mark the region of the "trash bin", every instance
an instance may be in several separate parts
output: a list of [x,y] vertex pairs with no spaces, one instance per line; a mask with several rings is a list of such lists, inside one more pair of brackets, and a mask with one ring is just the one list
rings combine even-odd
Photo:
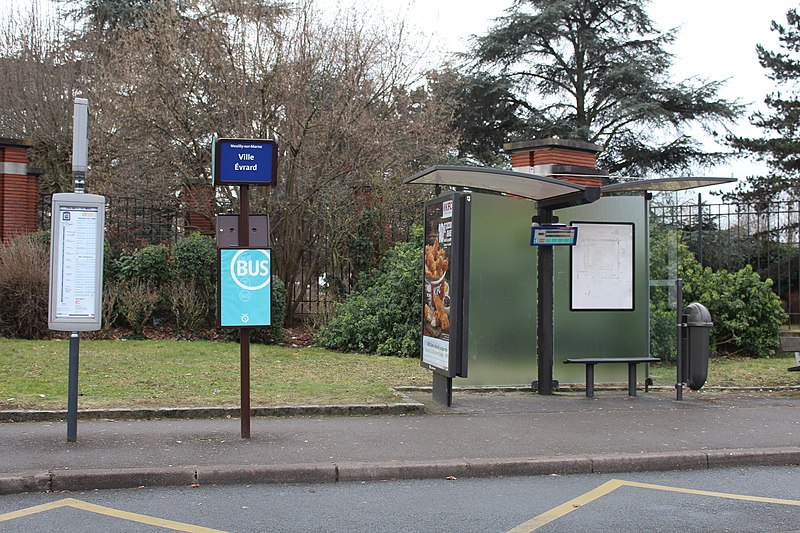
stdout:
[[704,384],[707,378],[710,347],[710,330],[713,325],[710,313],[706,307],[694,301],[683,309],[683,321],[684,363],[683,367],[684,373],[684,382],[693,390],[699,390]]

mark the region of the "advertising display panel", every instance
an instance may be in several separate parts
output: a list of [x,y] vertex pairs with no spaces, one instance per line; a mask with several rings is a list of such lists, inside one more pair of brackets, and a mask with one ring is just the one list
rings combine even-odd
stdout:
[[59,193],[52,196],[49,303],[48,308],[48,328],[60,331],[92,331],[101,329],[102,313],[102,298],[103,249],[105,214],[105,197],[98,195],[71,193]]
[[218,265],[219,277],[218,292],[219,326],[224,328],[229,327],[258,327],[271,325],[271,298],[272,294],[271,275],[271,250],[267,248],[227,248],[218,250]]
[[466,277],[465,246],[468,241],[466,234],[469,202],[467,196],[462,193],[451,193],[426,202],[424,206],[424,229],[425,235],[424,256],[423,311],[423,328],[421,355],[421,365],[447,377],[466,376],[466,345],[463,338],[466,331],[467,309],[467,295],[463,289],[463,284]]

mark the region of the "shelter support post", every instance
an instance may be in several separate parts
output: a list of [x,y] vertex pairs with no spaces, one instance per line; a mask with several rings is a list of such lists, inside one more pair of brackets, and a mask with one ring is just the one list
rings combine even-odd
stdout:
[[679,401],[683,400],[684,372],[683,365],[684,367],[683,332],[682,314],[683,308],[683,286],[682,279],[676,279],[676,303],[677,315],[676,319],[677,323],[677,345],[676,368],[677,375],[676,384],[676,400]]
[[452,378],[443,375],[433,371],[433,389],[432,394],[433,400],[442,405],[450,408],[452,404]]
[[[538,374],[537,392],[542,395],[553,395],[553,314],[553,248],[549,246],[543,246],[538,249],[537,255],[538,267],[538,277],[537,290],[538,296],[537,331],[537,368]],[[538,211],[539,224],[546,225],[553,222],[553,209],[539,206]]]

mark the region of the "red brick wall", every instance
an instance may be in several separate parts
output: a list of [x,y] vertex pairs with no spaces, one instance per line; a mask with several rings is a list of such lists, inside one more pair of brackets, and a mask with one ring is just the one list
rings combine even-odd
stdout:
[[20,164],[25,170],[25,174],[9,173],[7,168],[0,176],[0,242],[9,242],[18,235],[36,232],[38,228],[38,214],[39,190],[38,177],[27,175],[28,151],[29,147],[25,145],[7,144],[0,144],[0,162],[6,167],[5,163]]
[[215,235],[216,230],[215,225],[215,216],[214,189],[209,185],[184,186],[182,197],[184,202],[186,229],[187,233],[198,232],[204,235]]
[[596,168],[596,154],[578,151],[574,151],[562,148],[544,148],[530,152],[532,161],[531,166],[535,165],[552,164],[570,165],[594,169]]

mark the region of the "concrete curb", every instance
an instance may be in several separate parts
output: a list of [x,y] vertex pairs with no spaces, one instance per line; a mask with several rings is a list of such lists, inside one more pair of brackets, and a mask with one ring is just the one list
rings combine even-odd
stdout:
[[[344,416],[381,415],[393,415],[416,414],[424,412],[424,404],[409,400],[401,403],[381,404],[312,405],[300,406],[251,407],[251,416],[257,417]],[[144,419],[196,419],[240,417],[240,407],[187,407],[185,408],[141,408],[133,409],[119,408],[78,410],[78,418],[84,420],[110,419],[119,420]],[[0,422],[51,422],[67,419],[67,410],[2,410],[0,414]]]
[[405,461],[270,465],[242,465],[148,468],[54,470],[47,472],[29,472],[0,474],[0,495],[29,492],[70,491],[148,486],[184,486],[210,484],[315,483],[417,479],[447,479],[452,478],[614,473],[752,466],[777,466],[800,465],[800,447],[781,448],[718,450],[643,453],[639,454],[623,453],[532,458],[490,459],[427,461]]
[[[775,392],[800,392],[800,385],[778,385],[774,386],[704,386],[700,392],[762,392],[766,393]],[[480,393],[533,392],[530,385],[510,385],[508,386],[453,386],[453,392]],[[627,391],[627,384],[603,383],[595,383],[595,391]],[[557,393],[576,393],[585,391],[585,384],[562,384],[553,391]],[[432,386],[399,386],[394,389],[398,392],[432,392]],[[652,392],[675,392],[675,385],[651,385],[648,389]],[[638,391],[643,393],[643,386],[640,382]]]

